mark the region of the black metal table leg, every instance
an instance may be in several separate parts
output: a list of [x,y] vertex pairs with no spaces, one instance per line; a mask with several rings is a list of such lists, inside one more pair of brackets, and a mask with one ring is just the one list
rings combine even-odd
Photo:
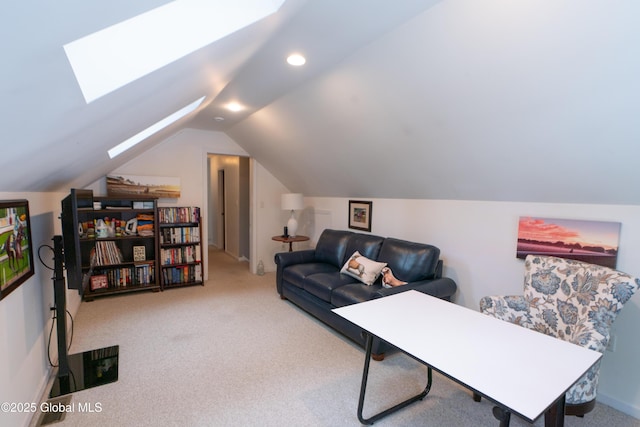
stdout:
[[429,393],[432,382],[432,371],[431,367],[428,367],[428,375],[427,384],[425,388],[422,392],[371,417],[365,419],[362,414],[363,410],[366,388],[371,357],[373,336],[367,332],[366,345],[365,360],[362,380],[358,408],[358,419],[362,424],[369,425],[382,418],[407,406],[412,403],[422,399]]
[[493,413],[494,417],[500,421],[499,427],[509,427],[511,413],[507,410],[506,410],[501,407],[497,406],[493,408]]
[[564,418],[566,402],[566,397],[564,394],[545,414],[545,427],[564,427]]

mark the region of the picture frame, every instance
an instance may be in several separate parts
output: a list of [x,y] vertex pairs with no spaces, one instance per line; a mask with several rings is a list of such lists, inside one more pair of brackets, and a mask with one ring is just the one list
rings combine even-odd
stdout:
[[135,262],[144,261],[146,260],[146,250],[145,246],[139,245],[141,246],[133,246],[133,259]]
[[149,198],[180,198],[181,192],[180,177],[149,176],[127,175],[107,175],[106,179],[107,193],[109,197],[126,197]]
[[521,216],[519,219],[516,258],[525,259],[527,255],[547,255],[576,260],[616,269],[621,223],[616,222]]
[[90,285],[91,291],[108,288],[108,279],[106,274],[100,274],[96,275],[92,275],[90,281]]
[[4,298],[17,288],[29,278],[34,275],[33,255],[30,218],[28,201],[25,199],[0,201],[0,300]]
[[361,201],[349,200],[348,219],[348,228],[370,232],[372,223],[372,201]]

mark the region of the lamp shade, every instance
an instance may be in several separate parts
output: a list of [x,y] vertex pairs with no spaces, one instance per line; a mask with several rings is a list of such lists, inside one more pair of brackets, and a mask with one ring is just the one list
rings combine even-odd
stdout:
[[281,206],[282,210],[300,210],[304,208],[303,199],[303,194],[299,193],[287,193],[281,195]]

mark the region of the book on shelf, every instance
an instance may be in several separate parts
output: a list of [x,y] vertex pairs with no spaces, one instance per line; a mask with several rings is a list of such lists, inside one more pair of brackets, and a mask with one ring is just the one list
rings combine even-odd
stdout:
[[200,263],[195,265],[176,266],[174,267],[164,268],[162,272],[163,282],[168,285],[184,284],[198,282],[202,282],[202,269]]
[[158,211],[159,221],[162,223],[196,223],[200,221],[200,207],[168,207],[166,208],[159,208]]
[[201,262],[200,247],[199,243],[194,245],[175,248],[162,248],[160,252],[160,257],[163,265]]
[[143,264],[139,265],[136,265],[136,283],[140,285],[148,285],[154,283],[155,279],[154,278],[155,270],[153,264]]
[[192,243],[196,243],[200,241],[200,232],[199,227],[171,227],[167,228],[163,228],[160,234],[161,244],[175,244]]

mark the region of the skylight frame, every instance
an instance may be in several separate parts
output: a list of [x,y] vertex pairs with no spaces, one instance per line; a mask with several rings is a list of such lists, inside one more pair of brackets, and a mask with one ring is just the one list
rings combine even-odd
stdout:
[[241,29],[278,11],[285,0],[176,0],[169,3],[76,40],[64,45],[64,50],[75,75],[86,102],[89,103],[232,33]]
[[133,147],[143,141],[174,123],[197,109],[202,103],[206,97],[204,96],[189,104],[131,137],[108,150],[108,156],[112,159]]

